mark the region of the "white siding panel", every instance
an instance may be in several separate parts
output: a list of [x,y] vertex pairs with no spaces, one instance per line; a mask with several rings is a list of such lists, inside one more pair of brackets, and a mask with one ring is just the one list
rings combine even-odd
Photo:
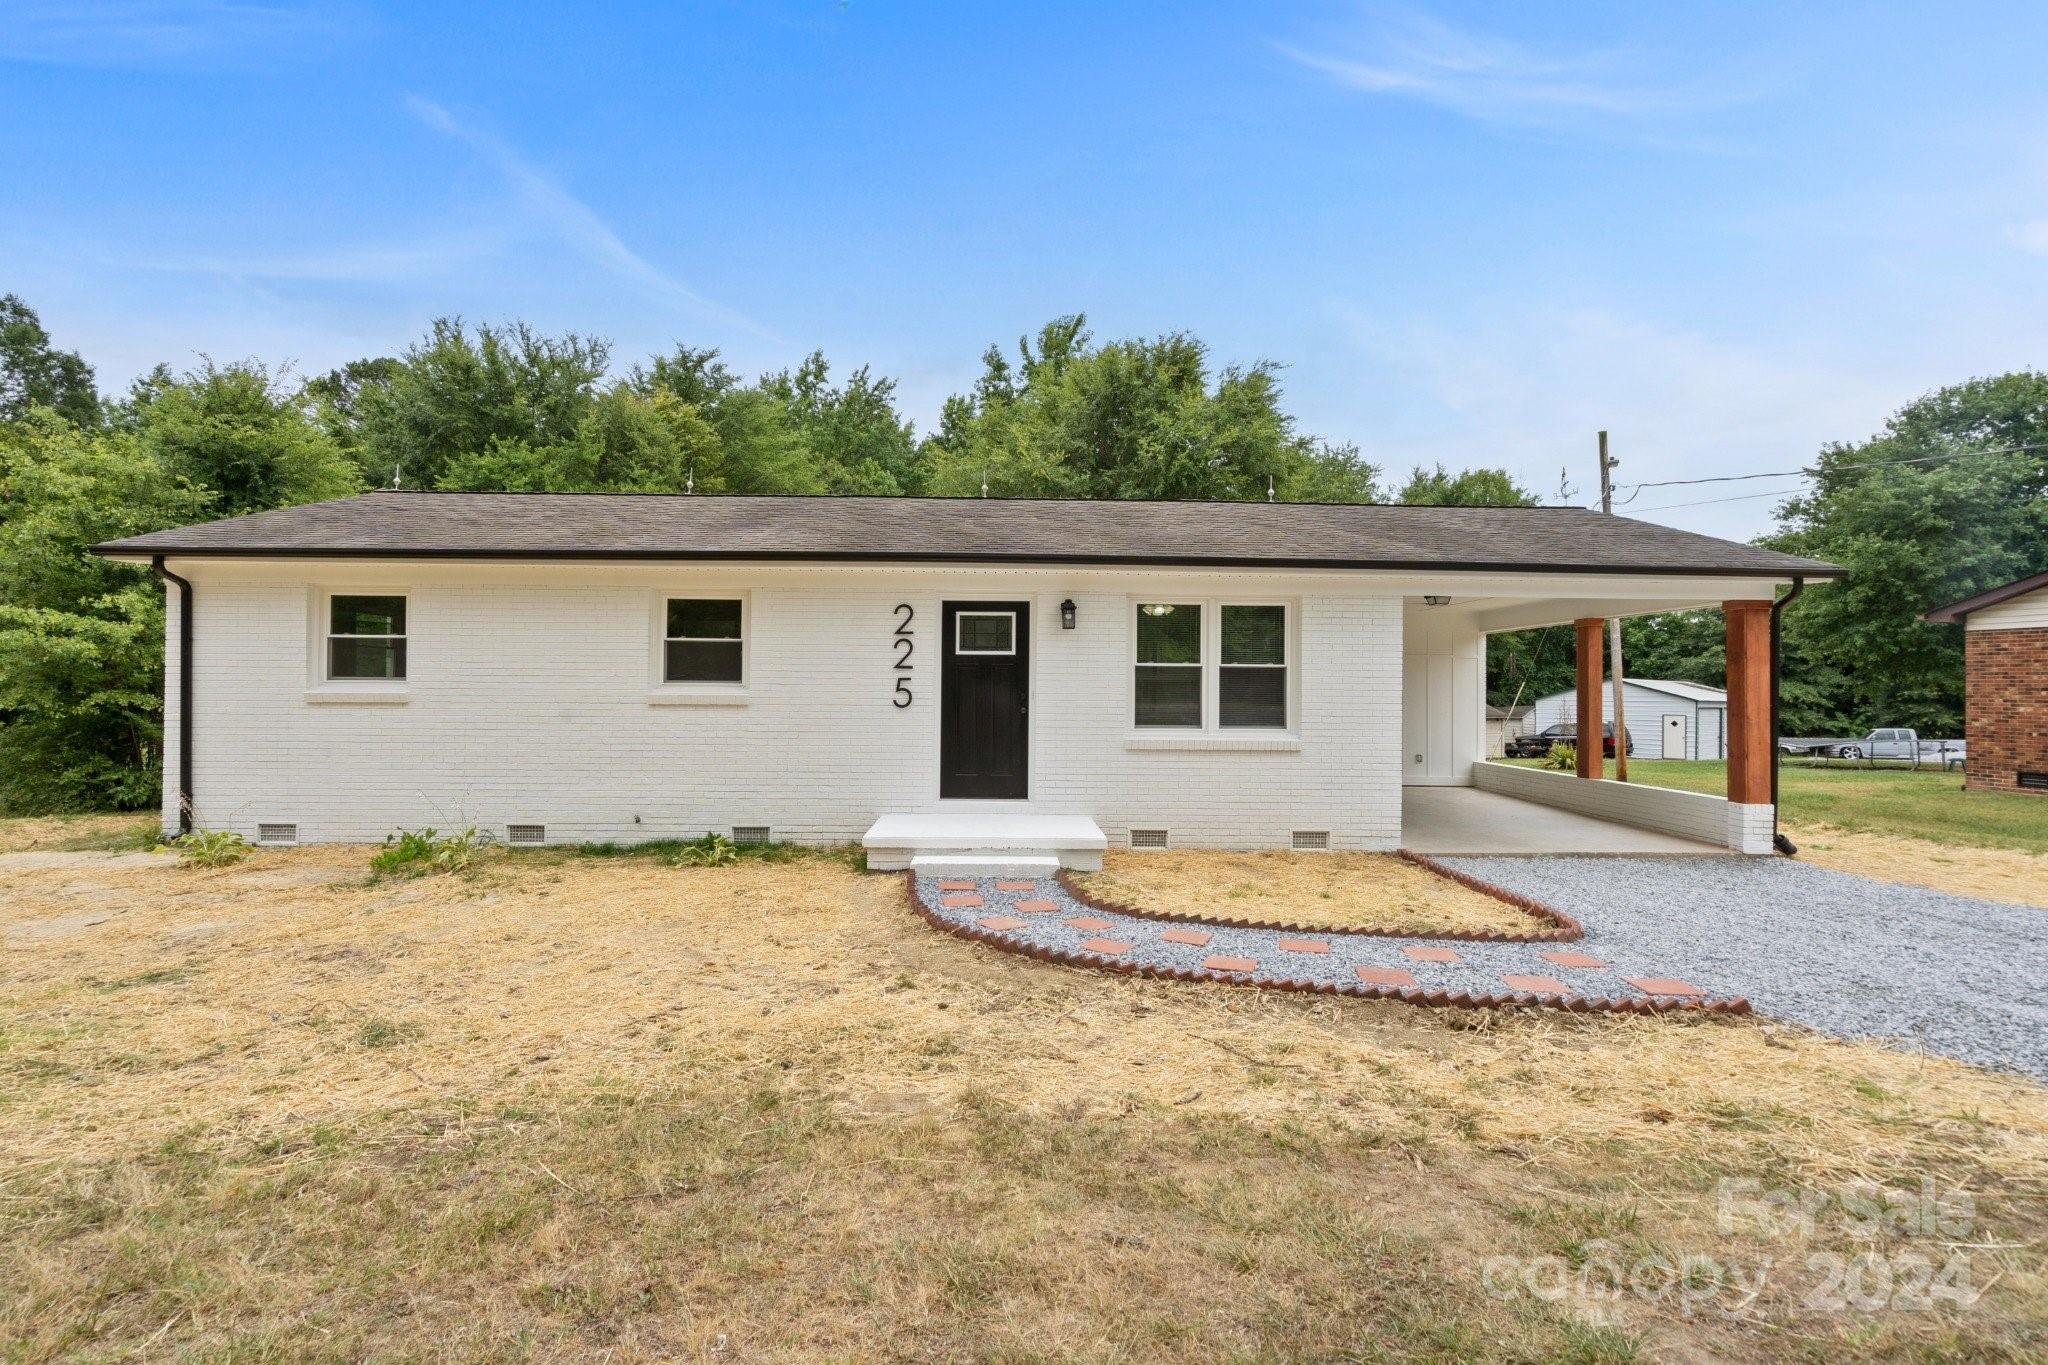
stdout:
[[2041,588],[1972,613],[1966,619],[1966,630],[2036,629],[2048,627],[2048,588]]

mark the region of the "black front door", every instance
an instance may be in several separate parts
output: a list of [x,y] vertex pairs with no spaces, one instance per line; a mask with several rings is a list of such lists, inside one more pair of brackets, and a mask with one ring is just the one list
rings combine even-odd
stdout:
[[1027,797],[1029,603],[946,602],[943,607],[943,640],[941,694],[941,798],[1021,799]]

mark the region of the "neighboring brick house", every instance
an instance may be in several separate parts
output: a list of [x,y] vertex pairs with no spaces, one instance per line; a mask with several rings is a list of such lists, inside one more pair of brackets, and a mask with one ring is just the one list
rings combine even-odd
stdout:
[[2027,791],[2048,795],[2048,572],[2040,572],[1926,613],[1924,620],[1963,623],[1965,631],[1967,765],[1965,787],[1976,790]]

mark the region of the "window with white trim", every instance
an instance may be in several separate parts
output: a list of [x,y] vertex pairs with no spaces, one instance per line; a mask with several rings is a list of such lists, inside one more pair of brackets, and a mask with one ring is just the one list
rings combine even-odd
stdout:
[[1007,656],[1016,654],[1016,613],[1007,611],[960,611],[955,614],[955,655],[994,655]]
[[326,675],[329,680],[405,680],[407,664],[406,596],[333,594],[329,599],[326,644]]
[[1203,602],[1142,602],[1135,604],[1134,724],[1146,729],[1285,731],[1289,725],[1291,692],[1288,608],[1280,603]]
[[743,681],[743,604],[738,598],[669,598],[665,602],[664,681],[671,683],[739,683]]
[[1137,643],[1135,689],[1135,724],[1141,727],[1201,728],[1203,721],[1202,608],[1199,604],[1141,603],[1136,606]]

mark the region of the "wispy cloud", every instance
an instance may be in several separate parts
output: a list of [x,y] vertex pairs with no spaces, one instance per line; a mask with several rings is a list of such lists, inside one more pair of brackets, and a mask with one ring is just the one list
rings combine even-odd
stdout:
[[275,254],[154,254],[109,261],[128,268],[258,281],[350,284],[391,284],[439,278],[466,264],[502,251],[508,240],[503,232],[480,231],[427,237],[414,241],[354,244]]
[[332,5],[250,4],[216,0],[60,0],[56,3],[29,2],[0,6],[0,59],[80,66],[144,67],[248,64],[325,44],[361,28],[359,20]]
[[416,95],[407,97],[406,107],[423,124],[467,146],[503,178],[529,212],[592,263],[659,298],[693,312],[740,326],[767,340],[782,341],[771,329],[727,306],[711,300],[633,251],[595,211],[501,140],[460,121],[440,104]]
[[1291,43],[1274,43],[1276,50],[1298,64],[1364,94],[1427,103],[1482,122],[1527,126],[1599,125],[1611,132],[1623,125],[1648,133],[1658,121],[1734,100],[1733,94],[1710,92],[1692,83],[1657,83],[1632,72],[1624,54],[1605,50],[1547,54],[1497,36],[1459,28],[1417,11],[1384,16],[1359,40],[1314,49]]

